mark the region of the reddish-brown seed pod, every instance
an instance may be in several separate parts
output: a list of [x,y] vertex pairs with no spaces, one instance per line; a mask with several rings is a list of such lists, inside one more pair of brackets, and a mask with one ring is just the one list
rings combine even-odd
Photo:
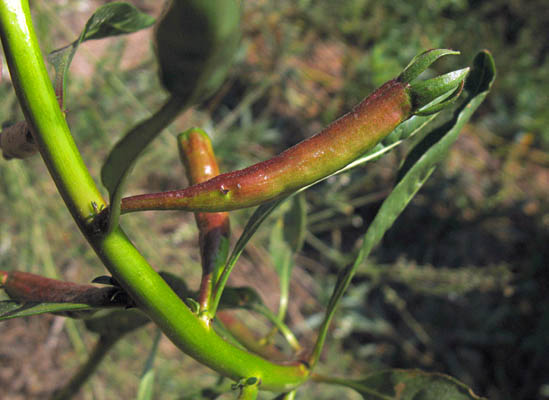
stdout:
[[70,303],[78,303],[85,304],[95,307],[117,306],[130,305],[129,299],[119,288],[111,287],[107,287],[99,288],[95,286],[72,283],[43,277],[39,275],[18,271],[0,271],[0,275],[3,289],[11,299],[19,302]]
[[[216,261],[222,251],[223,240],[228,238],[230,234],[230,226],[228,213],[224,212],[208,213],[196,212],[195,217],[199,232],[199,244],[203,271],[198,300],[202,309],[207,309],[210,297],[216,277]],[[192,128],[178,136],[178,142],[181,159],[185,166],[188,179],[192,185],[201,183],[219,175],[219,170],[209,137],[204,131],[198,128]]]
[[299,143],[273,158],[241,170],[220,175],[207,181],[182,190],[134,196],[122,199],[122,213],[141,210],[158,209],[173,209],[210,212],[225,211],[253,206],[288,195],[297,190],[313,183],[339,170],[357,158],[375,145],[401,123],[412,115],[412,104],[409,84],[396,80],[390,80],[365,99],[350,112],[340,118],[316,135]]

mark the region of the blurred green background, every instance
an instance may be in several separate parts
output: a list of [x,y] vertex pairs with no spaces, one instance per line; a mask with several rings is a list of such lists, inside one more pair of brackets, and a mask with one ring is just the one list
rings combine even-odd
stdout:
[[[244,39],[229,80],[214,97],[183,116],[151,146],[134,170],[128,190],[133,194],[179,188],[187,184],[176,153],[174,134],[194,124],[210,132],[223,172],[264,160],[312,134],[349,109],[380,84],[396,76],[414,55],[430,47],[459,49],[463,55],[442,60],[433,67],[439,73],[467,65],[480,48],[492,51],[499,73],[492,92],[464,131],[444,164],[435,173],[357,275],[339,311],[320,367],[323,372],[355,378],[384,367],[417,368],[451,374],[490,399],[549,399],[549,189],[549,9],[544,1],[462,0],[420,1],[318,0],[243,0]],[[369,221],[392,186],[406,147],[402,146],[383,159],[329,180],[306,192],[309,222],[305,247],[297,258],[289,322],[305,345],[312,342],[338,271],[350,262]],[[130,127],[159,106],[166,95],[159,86],[149,30],[139,34],[84,44],[73,62],[67,94],[67,118],[84,159],[98,183],[101,164],[114,143]],[[84,283],[106,272],[79,233],[62,204],[39,156],[23,161],[0,161],[0,269],[17,269]],[[0,323],[0,385],[5,399],[41,399],[68,379],[95,341],[81,323],[47,315]],[[123,224],[153,266],[183,275],[193,286],[198,282],[200,271],[193,216],[186,213],[148,212],[123,217]],[[150,326],[120,343],[77,399],[133,398],[155,331]],[[33,16],[44,53],[73,41],[100,1],[32,1]],[[164,338],[157,361],[157,399],[183,399],[216,382],[216,375],[183,355]],[[269,221],[260,231],[237,268],[232,283],[258,287],[270,306],[277,306],[277,286],[267,250]],[[3,62],[0,111],[1,122],[18,121],[21,114]],[[298,392],[302,399],[358,398],[350,391],[308,384]],[[162,2],[137,0],[131,3],[155,16],[159,14]],[[237,237],[250,211],[233,212],[233,236]],[[257,330],[265,329],[264,321],[254,317],[249,323]]]

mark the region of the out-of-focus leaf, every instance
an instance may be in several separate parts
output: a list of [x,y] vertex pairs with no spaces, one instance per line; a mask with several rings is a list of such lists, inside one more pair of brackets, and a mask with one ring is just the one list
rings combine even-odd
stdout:
[[103,336],[114,337],[120,337],[149,323],[150,319],[143,313],[137,310],[115,310],[99,317],[90,318],[85,321],[85,325],[87,329]]
[[300,250],[304,242],[307,220],[306,222],[307,213],[305,197],[302,195],[296,195],[290,199],[290,209],[285,213],[283,218],[284,226],[284,239],[288,244],[294,253]]
[[296,397],[296,392],[294,389],[293,391],[286,393],[281,394],[272,399],[274,400],[294,400]]
[[155,369],[147,370],[140,380],[138,391],[137,400],[151,400],[153,395],[153,390],[155,374]]
[[394,369],[374,373],[363,379],[350,380],[335,378],[328,378],[322,381],[326,383],[330,383],[345,386],[353,389],[362,395],[364,400],[480,400],[481,398],[475,395],[472,390],[464,384],[449,376],[438,373],[428,373],[418,370],[405,370]]
[[49,54],[48,60],[54,67],[56,72],[55,81],[55,87],[57,95],[64,97],[64,91],[66,74],[78,47],[84,41],[103,38],[136,32],[136,31],[147,28],[154,24],[155,20],[154,18],[140,11],[129,3],[113,2],[102,6],[97,9],[87,22],[78,39],[69,45],[56,50]]
[[259,294],[252,287],[226,287],[221,298],[219,305],[219,309],[228,308],[233,309],[238,308],[250,310],[256,312],[264,317],[272,323],[280,332],[288,343],[295,349],[301,349],[300,345],[294,335],[278,316],[273,313],[264,303]]
[[187,103],[195,104],[213,93],[224,81],[232,60],[237,51],[240,38],[240,3],[235,0],[189,0],[183,1],[173,0],[157,25],[155,37],[157,56],[160,66],[160,75],[163,86],[173,95],[182,99]]
[[463,295],[471,291],[477,290],[483,292],[487,291],[502,290],[510,285],[513,275],[510,266],[504,265],[487,266],[482,268],[474,267],[462,267],[458,269],[439,267],[435,267],[428,265],[410,265],[406,263],[398,263],[390,265],[367,265],[356,272],[362,276],[367,276],[375,283],[381,281],[399,282],[406,285],[411,289],[420,293],[447,298],[449,294],[458,295]]
[[280,216],[271,232],[269,250],[273,264],[278,274],[280,282],[280,300],[278,316],[283,321],[287,309],[289,294],[290,279],[294,263],[294,255],[302,246],[304,240],[306,228],[306,205],[304,196],[298,194],[290,199],[289,203],[290,207]]
[[156,356],[159,342],[161,337],[161,331],[157,328],[157,333],[153,342],[153,345],[150,352],[145,365],[141,378],[138,390],[137,400],[151,400],[153,397],[153,390],[155,374],[154,365],[154,360]]
[[240,308],[252,310],[257,310],[265,306],[258,293],[252,287],[226,287],[221,298],[220,309],[227,308],[231,309]]
[[159,274],[166,282],[170,287],[180,298],[184,299],[191,296],[192,294],[183,278],[174,274],[164,271],[160,271]]
[[413,197],[432,173],[438,164],[442,161],[457,138],[461,129],[482,102],[488,93],[495,78],[495,67],[491,54],[484,50],[476,56],[473,64],[473,68],[467,79],[465,86],[468,93],[467,97],[454,113],[453,118],[429,134],[411,150],[399,172],[397,183],[390,195],[386,198],[368,229],[364,237],[363,243],[355,262],[340,272],[334,291],[327,307],[325,318],[321,327],[315,348],[311,355],[310,364],[314,366],[321,352],[328,328],[340,300],[351,281],[357,268],[369,255],[374,246],[381,240],[384,234],[391,226]]

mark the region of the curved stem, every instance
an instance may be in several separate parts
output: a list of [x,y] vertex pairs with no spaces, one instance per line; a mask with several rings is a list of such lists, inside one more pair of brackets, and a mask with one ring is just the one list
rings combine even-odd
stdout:
[[4,51],[14,87],[21,106],[43,158],[69,210],[81,228],[89,221],[85,220],[93,210],[91,206],[92,201],[100,207],[105,204],[80,155],[54,93],[52,85],[44,65],[39,46],[33,30],[27,1],[0,1],[1,22],[0,29]]
[[235,380],[252,376],[260,378],[262,390],[285,391],[301,384],[308,379],[309,371],[302,363],[283,365],[273,363],[231,345],[218,336],[208,323],[196,317],[140,254],[120,228],[105,235],[97,235],[88,228],[88,215],[92,210],[92,202],[99,207],[105,204],[83,162],[60,109],[47,73],[32,24],[28,2],[23,0],[0,0],[0,34],[14,85],[23,111],[32,129],[41,153],[57,186],[80,229],[113,276],[141,308],[182,351],[225,376]]

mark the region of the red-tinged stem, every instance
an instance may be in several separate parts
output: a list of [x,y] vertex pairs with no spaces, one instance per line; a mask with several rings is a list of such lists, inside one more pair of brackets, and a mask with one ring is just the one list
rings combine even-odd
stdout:
[[402,122],[410,117],[413,113],[410,86],[406,83],[393,80],[386,83],[365,99],[349,113],[334,122],[318,134],[297,144],[272,159],[256,164],[245,169],[220,175],[203,183],[182,190],[134,196],[122,199],[122,213],[146,210],[180,210],[209,212],[224,211],[254,206],[288,195],[337,171],[370,149]]
[[[230,226],[228,213],[224,212],[212,213],[196,212],[195,217],[199,232],[199,244],[203,268],[198,300],[201,312],[207,310],[210,306],[212,291],[217,279],[218,260],[223,252],[223,241],[228,240],[230,233]],[[219,175],[219,170],[212,146],[208,136],[202,129],[192,128],[178,136],[178,142],[181,159],[185,166],[188,179],[192,185],[201,183]]]

